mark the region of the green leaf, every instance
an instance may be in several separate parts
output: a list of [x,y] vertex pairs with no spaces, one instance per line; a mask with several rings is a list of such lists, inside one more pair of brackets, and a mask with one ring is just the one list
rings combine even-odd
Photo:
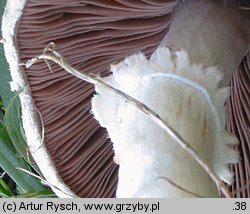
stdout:
[[10,100],[9,104],[5,111],[5,115],[4,120],[6,128],[14,146],[16,149],[21,155],[33,168],[36,172],[40,173],[38,166],[37,166],[32,158],[29,154],[29,153],[26,141],[23,137],[24,137],[22,133],[23,133],[21,122],[21,115],[19,111],[20,107],[20,103],[18,98],[19,92],[17,92],[14,97]]
[[16,183],[19,187],[23,193],[34,192],[40,191],[46,189],[41,183],[40,181],[33,177],[17,169],[18,168],[23,168],[29,170],[29,168],[27,164],[23,159],[24,158],[18,158],[16,154],[17,153],[14,147],[11,143],[11,141],[8,137],[8,134],[5,128],[0,128],[0,157],[1,155],[0,161],[0,165],[6,172]]
[[48,190],[44,190],[37,192],[32,192],[24,194],[20,194],[20,195],[13,197],[16,198],[52,198],[57,197],[53,191],[49,189]]
[[3,123],[4,116],[3,111],[0,110],[0,127],[4,126],[4,121]]
[[1,197],[10,197],[14,196],[13,192],[11,190],[2,178],[0,176],[0,193]]
[[4,119],[4,115],[3,104],[1,97],[0,98],[0,127],[4,126],[3,119]]
[[[5,58],[5,56],[3,46],[4,45],[0,44],[0,96],[2,99],[5,106],[7,106],[9,102],[11,97],[13,97],[13,93],[11,92],[9,83],[11,80],[8,63],[7,62]],[[6,0],[1,0],[0,3],[0,25],[2,22],[2,16],[4,9],[5,3],[6,5]],[[2,33],[0,30],[0,38],[2,38]]]

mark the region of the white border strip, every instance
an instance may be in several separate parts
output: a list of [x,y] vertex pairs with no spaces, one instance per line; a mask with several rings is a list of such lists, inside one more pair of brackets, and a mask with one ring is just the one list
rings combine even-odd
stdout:
[[16,42],[16,27],[22,14],[24,8],[27,0],[7,0],[5,9],[2,20],[2,32],[4,44],[4,49],[6,58],[9,65],[9,68],[11,75],[13,81],[9,83],[12,91],[17,91],[20,89],[24,89],[20,96],[22,111],[22,120],[27,140],[27,142],[33,157],[44,176],[47,181],[53,185],[52,190],[60,197],[74,197],[76,196],[62,180],[58,173],[56,168],[44,144],[42,144],[42,137],[40,124],[39,119],[40,119],[35,108],[31,94],[26,78],[19,64],[20,62],[19,53],[18,48]]

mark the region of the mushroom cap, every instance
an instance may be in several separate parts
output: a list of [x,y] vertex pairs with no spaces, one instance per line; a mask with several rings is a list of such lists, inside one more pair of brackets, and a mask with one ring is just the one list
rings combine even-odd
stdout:
[[[48,43],[52,41],[56,44],[58,49],[72,66],[81,71],[105,76],[109,74],[109,68],[110,64],[118,61],[131,54],[142,51],[148,56],[154,51],[166,34],[171,21],[171,14],[179,0],[115,0],[111,1],[93,0],[49,0],[21,0],[17,3],[11,0],[6,3],[13,6],[9,7],[17,17],[10,26],[6,13],[5,31],[9,31],[10,43],[8,47],[16,48],[16,56],[9,61],[15,88],[27,86],[21,97],[24,125],[29,147],[36,143],[33,153],[35,159],[44,174],[45,178],[54,185],[64,189],[64,193],[56,191],[58,196],[101,197],[115,197],[117,182],[117,175],[118,167],[113,160],[112,146],[105,129],[101,128],[91,114],[91,105],[90,101],[94,92],[94,87],[72,76],[54,64],[50,63],[51,72],[48,68],[47,64],[43,62],[36,64],[29,69],[20,70],[17,64],[13,67],[14,61],[23,62],[39,54]],[[242,161],[238,164],[232,165],[232,169],[236,174],[236,180],[232,187],[232,191],[238,191],[233,196],[238,197],[250,197],[249,183],[250,175],[250,140],[249,124],[250,94],[250,54],[248,53],[231,80],[232,88],[232,94],[227,103],[228,109],[228,117],[227,128],[239,138],[241,143],[237,148],[243,155]],[[44,139],[42,143],[42,130],[44,126]],[[6,52],[7,59],[11,59],[11,55]],[[248,188],[238,190],[247,184]]]
[[[148,55],[152,53],[167,33],[171,18],[171,14],[177,2],[176,0],[163,1],[159,0],[134,1],[122,0],[106,1],[96,0],[50,1],[46,0],[38,1],[28,0],[25,5],[16,30],[16,42],[21,62],[25,62],[29,59],[40,54],[43,49],[49,42],[53,41],[59,50],[73,67],[84,72],[96,74],[103,76],[108,75],[110,64],[120,60],[129,55],[141,51]],[[37,115],[36,108],[41,115],[27,120],[33,120],[41,130],[40,124],[44,127],[44,135],[43,148],[46,154],[46,160],[52,159],[46,164],[42,154],[35,158],[38,165],[43,168],[42,171],[47,180],[58,186],[56,183],[61,179],[61,187],[70,188],[65,191],[81,197],[115,197],[118,167],[113,160],[112,144],[108,138],[106,130],[100,127],[91,114],[91,105],[90,101],[94,92],[93,86],[74,77],[67,73],[57,65],[50,63],[51,73],[46,63],[41,62],[28,69],[24,69],[24,78],[29,87],[29,94],[32,98],[33,113]],[[51,175],[46,170],[55,170],[57,174]],[[26,135],[33,131],[26,128]],[[28,141],[32,144],[32,137],[27,137]],[[41,165],[49,165],[53,168],[49,168]],[[58,196],[67,196],[59,192]]]

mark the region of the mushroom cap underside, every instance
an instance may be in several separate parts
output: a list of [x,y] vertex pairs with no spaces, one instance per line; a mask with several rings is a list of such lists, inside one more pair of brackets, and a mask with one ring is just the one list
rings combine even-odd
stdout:
[[[16,41],[21,62],[25,62],[29,59],[40,54],[45,46],[52,41],[56,44],[57,48],[72,66],[81,71],[105,76],[109,74],[109,68],[110,64],[118,61],[129,55],[141,51],[149,56],[156,48],[166,34],[171,21],[171,14],[178,1],[172,0],[167,1],[155,0],[117,0],[111,1],[91,0],[75,0],[71,1],[47,0],[27,0],[16,30]],[[41,113],[45,134],[44,142],[45,148],[52,160],[54,167],[62,181],[70,188],[73,193],[80,197],[115,197],[118,167],[113,161],[112,144],[108,138],[106,130],[100,127],[91,114],[91,105],[90,101],[94,92],[94,87],[72,76],[54,64],[50,63],[51,72],[46,63],[41,62],[24,71],[25,76],[35,108]],[[250,54],[248,53],[235,73],[231,81],[232,86],[231,95],[227,102],[228,114],[227,128],[239,138],[241,143],[237,148],[241,153],[243,158],[239,164],[231,166],[236,175],[236,180],[231,189],[236,192],[234,197],[249,197],[250,159],[249,107],[250,91]],[[40,118],[35,122],[41,125]],[[240,189],[248,184],[248,188]]]

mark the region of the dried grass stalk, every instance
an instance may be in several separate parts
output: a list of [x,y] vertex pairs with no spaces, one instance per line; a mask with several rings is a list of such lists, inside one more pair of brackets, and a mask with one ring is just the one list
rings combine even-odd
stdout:
[[[231,198],[231,193],[227,188],[224,183],[216,174],[213,170],[199,155],[181,135],[177,132],[164,120],[155,112],[142,103],[132,97],[121,91],[104,82],[101,77],[96,76],[91,74],[82,73],[69,65],[63,55],[56,51],[54,43],[50,43],[44,50],[43,54],[38,56],[31,59],[25,64],[26,68],[30,68],[32,65],[41,60],[45,60],[46,64],[48,64],[48,60],[53,61],[64,69],[69,73],[81,79],[90,83],[95,84],[93,85],[99,84],[103,87],[111,92],[117,97],[124,101],[125,101],[134,106],[144,113],[148,117],[170,135],[189,155],[196,160],[199,165],[203,168],[212,179],[215,183],[220,191],[226,196],[224,197]],[[197,196],[196,194],[184,189],[185,191]],[[171,183],[178,188],[180,188],[173,182]]]

